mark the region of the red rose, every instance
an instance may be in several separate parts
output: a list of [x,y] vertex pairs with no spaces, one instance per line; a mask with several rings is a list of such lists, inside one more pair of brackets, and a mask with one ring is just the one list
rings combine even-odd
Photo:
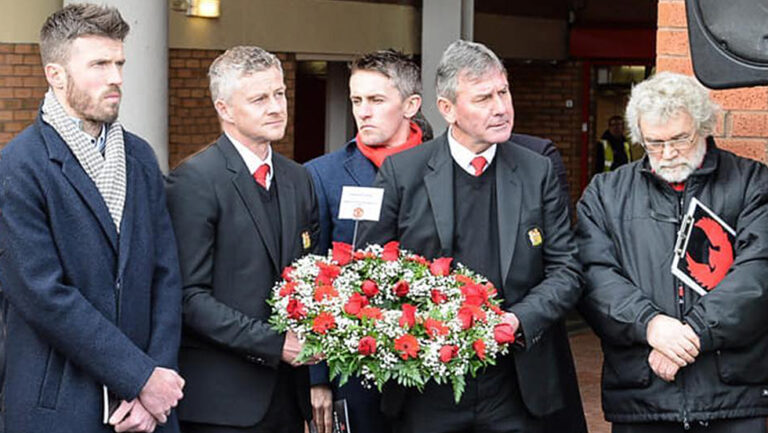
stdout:
[[376,283],[369,279],[367,280],[366,280],[362,283],[361,288],[364,294],[369,298],[374,296],[379,293],[379,289]]
[[385,261],[397,261],[399,258],[399,242],[395,241],[391,241],[384,245],[382,253],[382,259]]
[[379,308],[368,306],[366,306],[361,309],[357,315],[358,319],[365,319],[380,320],[383,316],[381,311]]
[[489,307],[493,312],[500,316],[505,314],[505,312],[498,306],[494,304],[490,303]]
[[406,260],[416,263],[426,266],[430,265],[429,264],[429,261],[425,258],[423,256],[417,255],[413,255],[406,258],[408,259]]
[[494,338],[497,343],[502,344],[507,344],[515,342],[515,333],[513,328],[510,324],[506,323],[502,323],[494,326]]
[[291,299],[288,303],[286,308],[288,315],[289,319],[300,320],[306,316],[306,311],[304,306],[299,300],[295,299]]
[[407,281],[401,280],[394,286],[393,290],[396,295],[400,297],[403,297],[407,295],[409,291],[409,285]]
[[352,246],[349,244],[341,242],[332,242],[332,258],[339,266],[343,266],[348,264],[352,259]]
[[316,302],[320,302],[324,299],[331,299],[337,297],[338,293],[332,285],[319,285],[321,286],[316,287],[314,294],[314,298]]
[[373,355],[376,351],[376,341],[374,337],[370,336],[366,336],[361,338],[358,345],[358,351],[361,355],[366,356]]
[[428,318],[425,322],[425,328],[428,335],[432,338],[436,336],[443,336],[449,334],[449,329],[442,321],[432,318]]
[[329,313],[325,312],[321,312],[313,319],[312,328],[313,331],[318,334],[325,334],[329,330],[335,328],[335,320],[333,316]]
[[446,295],[441,291],[437,289],[432,289],[431,292],[431,296],[432,302],[436,304],[440,304],[446,301],[447,301],[447,295]]
[[341,270],[339,266],[327,264],[321,261],[319,261],[316,263],[320,270],[318,277],[316,279],[316,285],[331,285],[335,279],[340,274]]
[[429,268],[431,273],[436,276],[448,276],[450,273],[450,266],[453,259],[454,258],[446,257],[434,259]]
[[288,267],[285,267],[282,273],[282,279],[288,282],[294,281],[291,275],[290,274],[295,270],[290,266],[286,266]]
[[488,291],[486,287],[482,285],[472,283],[474,284],[467,284],[461,287],[461,291],[465,298],[467,304],[478,306],[484,305],[488,298]]
[[484,340],[480,339],[477,339],[473,344],[473,349],[475,350],[477,357],[481,360],[485,360],[485,344]]
[[457,282],[463,285],[470,284],[475,284],[474,280],[471,278],[465,275],[461,274],[457,274],[453,277]]
[[353,253],[353,256],[354,260],[361,260],[367,258],[366,253],[365,253],[362,251],[358,250]]
[[486,318],[485,312],[478,306],[465,303],[460,308],[458,312],[458,317],[462,324],[462,329],[466,330],[472,327],[475,321],[478,320],[484,321]]
[[442,363],[447,363],[451,360],[458,355],[458,346],[454,345],[445,345],[440,348],[439,353],[439,358]]
[[410,358],[416,358],[418,354],[419,349],[419,345],[418,341],[414,335],[406,334],[402,336],[395,339],[395,350],[399,352],[402,359],[407,360]]
[[402,314],[399,321],[399,326],[406,328],[412,328],[415,324],[415,314],[418,309],[414,306],[406,303],[402,305]]
[[292,282],[288,282],[280,289],[279,294],[281,297],[285,297],[290,295],[294,293],[296,288],[296,283],[291,281]]
[[365,296],[357,292],[352,294],[347,302],[344,306],[344,311],[348,314],[353,315],[357,315],[363,307],[368,306],[368,300]]

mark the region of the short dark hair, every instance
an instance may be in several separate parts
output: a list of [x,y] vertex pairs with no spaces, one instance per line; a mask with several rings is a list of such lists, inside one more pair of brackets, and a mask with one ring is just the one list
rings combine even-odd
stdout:
[[386,50],[381,50],[362,55],[354,59],[349,65],[350,72],[353,74],[358,71],[373,71],[378,72],[391,79],[402,97],[406,98],[413,95],[422,95],[422,87],[420,75],[420,68],[410,57],[399,51],[392,49]]
[[102,36],[117,40],[123,41],[130,30],[130,26],[123,20],[117,8],[91,4],[70,4],[49,16],[40,31],[40,50],[43,65],[56,62],[63,63],[68,59],[70,45],[76,39],[83,36]]
[[623,124],[624,123],[624,119],[623,116],[619,115],[615,115],[610,117],[608,122],[609,126],[615,122],[615,121],[619,121]]

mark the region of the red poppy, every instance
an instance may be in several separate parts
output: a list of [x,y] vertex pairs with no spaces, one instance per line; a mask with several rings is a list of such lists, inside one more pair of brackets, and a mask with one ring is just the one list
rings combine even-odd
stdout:
[[402,314],[400,318],[399,323],[400,327],[409,328],[414,327],[416,319],[415,318],[415,314],[417,310],[415,306],[406,303],[402,305]]
[[475,350],[477,357],[481,360],[485,360],[485,344],[484,340],[480,339],[477,339],[473,344],[473,349]]
[[440,304],[446,301],[447,301],[447,295],[446,295],[441,291],[437,289],[432,289],[431,292],[431,296],[432,302],[436,304]]
[[357,315],[358,319],[365,319],[380,320],[383,316],[381,311],[379,308],[368,306],[366,306],[361,309]]
[[379,289],[376,283],[369,279],[367,280],[366,280],[362,283],[361,288],[364,294],[369,298],[374,296],[379,293]]
[[306,316],[306,312],[305,307],[299,300],[295,299],[291,299],[288,303],[286,308],[288,315],[289,319],[300,320]]
[[344,311],[348,314],[353,315],[357,315],[363,307],[368,306],[368,299],[363,295],[359,293],[355,292],[350,297],[346,304],[344,306]]
[[321,285],[325,284],[330,286],[338,275],[342,272],[340,267],[335,265],[327,264],[321,261],[319,261],[316,263],[320,270],[319,274],[316,280],[316,284]]
[[313,331],[318,334],[325,334],[329,330],[335,328],[335,319],[333,315],[327,312],[321,312],[313,319],[312,328]]
[[448,276],[450,273],[450,266],[453,259],[454,258],[446,257],[434,259],[429,268],[431,273],[436,276]]
[[377,344],[375,338],[371,336],[366,336],[361,338],[358,345],[358,351],[361,355],[366,356],[372,355],[376,352]]
[[396,295],[400,297],[405,297],[408,293],[410,288],[408,282],[403,280],[401,280],[394,286],[393,290]]
[[346,265],[352,261],[352,246],[349,244],[341,242],[332,242],[332,259],[340,266]]
[[282,273],[282,279],[288,282],[294,281],[291,275],[290,274],[295,270],[290,266],[286,266],[288,267],[285,267]]
[[419,345],[418,341],[414,335],[406,334],[402,336],[395,339],[395,350],[399,352],[402,359],[407,360],[411,358],[416,358],[418,354],[419,349]]
[[478,306],[465,303],[460,308],[457,315],[462,324],[462,329],[466,330],[472,327],[475,321],[478,320],[484,321],[486,318],[485,312]]
[[296,288],[296,283],[291,281],[292,282],[288,282],[280,289],[279,294],[281,297],[285,297],[290,295],[294,293]]
[[314,293],[314,298],[316,302],[320,302],[324,299],[330,299],[334,298],[338,296],[338,292],[333,286],[328,284],[317,286]]
[[459,354],[458,353],[459,347],[455,345],[445,345],[440,348],[439,353],[439,358],[442,363],[447,363]]
[[428,335],[432,338],[436,336],[443,336],[449,334],[449,328],[442,321],[432,318],[428,318],[425,322],[425,328]]
[[502,323],[494,326],[494,338],[497,343],[502,344],[507,344],[515,342],[515,333],[513,327],[508,323]]
[[398,261],[400,252],[399,249],[399,242],[395,241],[391,241],[384,245],[382,253],[382,259],[385,261]]

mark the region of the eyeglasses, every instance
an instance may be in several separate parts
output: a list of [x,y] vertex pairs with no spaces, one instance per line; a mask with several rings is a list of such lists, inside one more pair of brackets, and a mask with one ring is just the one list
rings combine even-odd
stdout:
[[676,151],[684,151],[690,149],[693,145],[697,136],[698,135],[694,132],[683,138],[668,140],[652,140],[650,141],[643,139],[643,146],[648,154],[657,154],[663,152],[666,144]]

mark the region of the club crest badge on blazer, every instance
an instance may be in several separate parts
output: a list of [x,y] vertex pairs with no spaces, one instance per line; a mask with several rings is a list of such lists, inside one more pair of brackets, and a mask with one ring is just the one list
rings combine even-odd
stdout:
[[305,231],[301,233],[303,248],[308,250],[311,246],[311,239],[309,231]]
[[539,228],[538,227],[534,227],[528,231],[528,238],[530,243],[532,247],[537,247],[541,245],[543,241],[543,237],[541,232]]

